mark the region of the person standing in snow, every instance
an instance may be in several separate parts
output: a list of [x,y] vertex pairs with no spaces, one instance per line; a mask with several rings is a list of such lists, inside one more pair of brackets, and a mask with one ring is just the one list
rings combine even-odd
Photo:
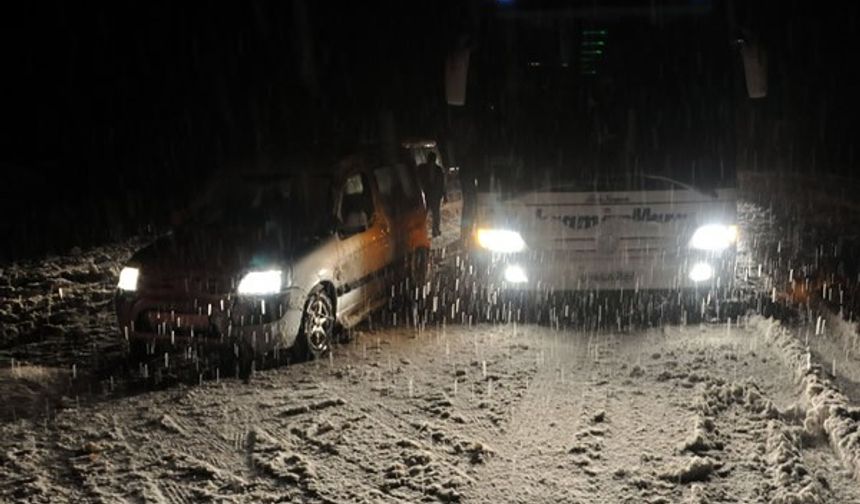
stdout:
[[445,178],[445,174],[442,167],[436,164],[436,156],[434,152],[427,153],[426,162],[418,166],[418,177],[427,202],[428,208],[432,215],[432,233],[434,237],[441,235],[441,201],[447,202],[447,196]]

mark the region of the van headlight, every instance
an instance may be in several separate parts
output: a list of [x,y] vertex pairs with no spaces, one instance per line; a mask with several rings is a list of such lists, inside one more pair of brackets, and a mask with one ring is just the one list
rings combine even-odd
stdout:
[[712,224],[708,224],[700,227],[695,231],[688,245],[693,249],[720,252],[724,250],[736,242],[738,233],[737,226],[733,225]]
[[525,243],[520,233],[512,230],[497,229],[479,228],[476,234],[476,239],[479,246],[490,251],[500,253],[514,253],[519,252],[525,249]]
[[117,285],[118,289],[125,291],[136,291],[140,269],[132,267],[124,267],[120,272],[118,283]]
[[282,288],[283,275],[282,270],[267,270],[265,271],[251,271],[245,274],[239,283],[237,290],[238,294],[243,295],[261,295],[272,294],[280,292]]

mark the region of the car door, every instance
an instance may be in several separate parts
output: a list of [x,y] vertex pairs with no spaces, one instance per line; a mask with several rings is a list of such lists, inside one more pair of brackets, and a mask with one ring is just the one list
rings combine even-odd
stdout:
[[374,169],[374,175],[383,209],[389,218],[394,249],[394,260],[397,261],[405,258],[417,248],[425,247],[429,248],[429,242],[426,231],[426,211],[418,183],[413,170],[404,164],[399,163],[392,166],[382,166]]
[[[337,211],[337,216],[341,224],[338,235],[339,263],[334,275],[339,279],[338,296],[339,314],[346,325],[352,325],[368,312],[379,305],[385,293],[384,276],[393,256],[390,221],[380,206],[371,175],[362,171],[351,173],[345,179],[340,193]],[[364,223],[356,221],[356,216],[364,215]]]

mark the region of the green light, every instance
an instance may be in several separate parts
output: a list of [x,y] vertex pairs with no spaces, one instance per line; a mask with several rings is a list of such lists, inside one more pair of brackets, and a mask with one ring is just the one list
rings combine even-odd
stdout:
[[600,50],[582,50],[581,53],[583,55],[602,55],[604,51]]
[[607,44],[603,41],[583,41],[582,44],[584,46],[598,46],[602,47],[606,45]]
[[586,36],[593,36],[595,35],[600,36],[604,36],[608,35],[608,30],[584,30],[583,33]]

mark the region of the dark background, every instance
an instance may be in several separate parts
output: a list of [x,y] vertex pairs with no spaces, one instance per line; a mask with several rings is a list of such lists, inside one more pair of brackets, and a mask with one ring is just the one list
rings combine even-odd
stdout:
[[375,139],[382,114],[393,116],[404,132],[426,133],[436,128],[430,107],[444,108],[442,77],[447,44],[457,23],[461,2],[284,2],[120,2],[101,5],[42,4],[6,14],[3,29],[4,79],[9,88],[4,94],[3,145],[0,157],[3,169],[4,256],[18,256],[123,236],[148,223],[164,223],[172,209],[213,171],[237,165],[270,162],[292,151]]
[[[480,80],[470,81],[470,98],[465,108],[450,108],[444,103],[444,60],[451,49],[467,43],[482,52],[495,49],[481,45],[481,32],[497,9],[551,9],[602,3],[553,1],[343,2],[311,1],[275,2],[121,2],[100,4],[44,3],[5,9],[2,18],[2,179],[1,259],[25,257],[121,238],[169,221],[169,216],[210,173],[233,166],[268,163],[293,150],[325,150],[379,138],[380,124],[393,124],[398,136],[442,136],[456,134],[451,125],[464,117],[479,117]],[[854,175],[860,161],[857,145],[858,80],[857,69],[858,8],[854,4],[794,1],[733,3],[736,19],[768,48],[770,96],[744,105],[738,163],[741,169]]]

